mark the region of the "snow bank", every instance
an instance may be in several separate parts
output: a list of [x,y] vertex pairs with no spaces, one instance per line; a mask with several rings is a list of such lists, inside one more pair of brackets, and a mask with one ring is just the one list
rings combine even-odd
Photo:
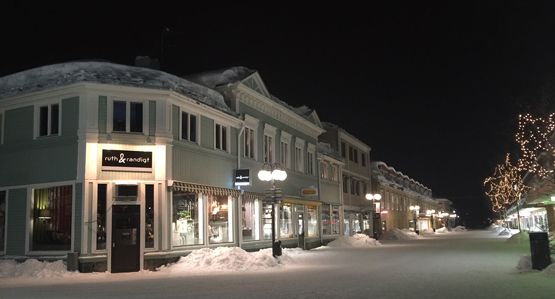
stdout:
[[454,228],[453,231],[459,232],[462,231],[466,231],[466,228],[463,226],[458,226]]
[[528,233],[523,231],[523,232],[518,233],[513,235],[508,239],[507,239],[506,243],[517,244],[527,244],[530,242],[529,239],[529,235]]
[[419,232],[422,234],[435,234],[434,230],[431,228],[426,228],[428,229],[424,229]]
[[42,262],[35,259],[29,259],[22,263],[19,263],[13,260],[0,260],[0,278],[23,277],[35,278],[66,277],[77,273],[75,272],[67,271],[67,268],[63,261],[47,262]]
[[441,228],[436,230],[436,233],[447,233],[449,232],[447,228],[448,227],[443,227]]
[[380,236],[380,240],[403,240],[408,239],[423,238],[414,232],[412,232],[407,229],[406,232],[399,230],[401,229],[394,228],[389,230]]
[[555,277],[555,263],[554,263],[545,268],[542,272],[543,275],[551,277]]
[[327,246],[334,247],[370,247],[381,246],[380,242],[372,238],[371,238],[364,234],[356,234],[352,236],[341,236],[336,239],[328,244]]
[[511,230],[508,228],[502,228],[504,229],[500,230],[498,235],[511,235]]
[[532,264],[531,255],[525,255],[522,255],[517,264],[516,268],[520,271],[527,271],[532,270]]

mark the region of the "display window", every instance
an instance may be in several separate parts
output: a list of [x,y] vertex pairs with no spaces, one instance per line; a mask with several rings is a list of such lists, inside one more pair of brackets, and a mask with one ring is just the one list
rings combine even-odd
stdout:
[[32,221],[31,246],[30,251],[67,251],[71,250],[72,223],[72,195],[73,189],[70,184],[69,186],[60,186],[33,190],[33,208],[31,214]]
[[242,225],[242,233],[243,241],[249,241],[260,240],[260,200],[256,199],[244,199],[243,204],[241,209]]
[[184,192],[177,191],[173,193],[172,214],[172,246],[195,245],[204,244],[204,239],[203,235],[204,227],[203,221],[202,200],[196,193]]
[[331,235],[332,233],[332,229],[331,231],[332,226],[330,210],[330,205],[325,204],[321,206],[322,222],[322,234],[325,235]]
[[340,234],[340,225],[339,208],[338,206],[334,206],[332,207],[332,211],[331,226],[332,234]]
[[279,236],[283,239],[289,238],[293,238],[294,230],[293,224],[292,209],[292,204],[288,203],[282,203],[280,207],[279,224],[279,228],[280,232]]
[[222,243],[234,242],[233,234],[232,203],[232,197],[225,195],[223,196],[207,195],[208,213],[208,220],[209,218],[208,230],[209,244]]
[[307,205],[307,221],[308,237],[315,237],[319,236],[318,221],[317,206],[313,206],[309,205],[308,207]]

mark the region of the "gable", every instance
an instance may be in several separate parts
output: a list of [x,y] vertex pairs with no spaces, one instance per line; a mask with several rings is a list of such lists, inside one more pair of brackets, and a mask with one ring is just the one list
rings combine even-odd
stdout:
[[240,81],[242,82],[241,83],[250,89],[268,98],[270,98],[270,94],[258,73],[259,72],[256,72]]

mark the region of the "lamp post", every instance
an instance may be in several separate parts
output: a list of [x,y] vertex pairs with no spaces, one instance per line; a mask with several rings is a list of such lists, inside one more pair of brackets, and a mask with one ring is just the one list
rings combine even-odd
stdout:
[[[373,209],[374,215],[373,214],[373,219],[378,219],[378,228],[381,224],[381,216],[379,212],[378,210],[377,212],[377,205],[374,201],[380,201],[382,196],[378,193],[374,194],[366,194],[366,199],[368,200],[372,200]],[[375,227],[374,222],[373,225],[373,236],[376,241],[378,237],[378,233]]]
[[283,169],[279,163],[265,163],[262,168],[258,173],[258,178],[263,181],[271,181],[271,188],[266,190],[266,202],[270,202],[272,206],[271,228],[272,246],[272,252],[274,259],[277,256],[281,256],[281,248],[279,243],[276,243],[275,232],[275,205],[281,202],[281,189],[277,189],[275,186],[275,180],[284,181],[287,177],[287,173]]
[[420,208],[417,204],[416,206],[410,206],[410,210],[414,212],[414,217],[413,219],[415,228],[414,226],[414,228],[416,233],[419,234],[419,230],[417,228],[417,215]]

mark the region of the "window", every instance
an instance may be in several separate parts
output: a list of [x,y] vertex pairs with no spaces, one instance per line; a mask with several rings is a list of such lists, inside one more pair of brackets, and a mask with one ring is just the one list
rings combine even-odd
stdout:
[[332,181],[337,182],[338,182],[338,166],[336,165],[332,165]]
[[190,114],[186,112],[182,112],[181,117],[181,139],[183,140],[187,140],[193,142],[197,142],[197,137],[196,139],[197,131],[196,132],[197,125],[197,116],[195,115]]
[[358,163],[358,150],[356,148],[352,151],[354,151],[354,155],[353,160],[355,163]]
[[60,105],[56,103],[56,104],[47,105],[39,107],[39,121],[38,136],[42,137],[47,136],[54,136],[59,135],[60,121]]
[[344,175],[343,178],[343,193],[348,193],[348,177]]
[[278,229],[280,233],[279,234],[279,238],[284,239],[289,238],[293,238],[294,229],[293,225],[292,210],[292,204],[290,203],[283,203],[280,205],[279,214],[279,219],[280,221]]
[[302,172],[304,172],[304,155],[303,151],[304,145],[304,140],[298,139],[297,139],[295,143],[295,171]]
[[246,128],[245,131],[245,157],[253,158],[254,159],[255,158],[254,153],[254,130],[250,129],[251,128]]
[[137,102],[114,100],[113,103],[113,111],[112,109],[113,117],[112,130],[116,132],[126,132],[139,133],[143,132],[143,102]]
[[154,216],[154,185],[145,185],[145,248],[154,248],[155,225]]
[[339,211],[339,207],[337,206],[333,206],[332,209],[332,234],[340,234],[340,224]]
[[360,186],[359,188],[360,182],[358,180],[352,179],[351,180],[351,194],[356,195],[360,195]]
[[219,150],[227,151],[227,127],[219,124],[216,124],[215,129],[215,145],[216,149],[221,149]]
[[353,155],[354,157],[353,150],[353,149],[350,145],[349,148],[349,160],[352,161],[353,161]]
[[98,250],[102,250],[106,249],[106,235],[107,229],[106,225],[107,213],[107,184],[98,184],[97,189],[97,217],[96,226],[97,224],[96,249]]
[[284,168],[288,169],[290,168],[289,163],[289,144],[282,141],[280,144],[280,163]]
[[321,162],[320,165],[320,174],[321,178],[326,179],[328,179],[329,174],[328,173],[328,164],[325,162]]
[[317,211],[317,207],[315,206],[308,205],[307,207],[306,205],[307,211],[307,223],[308,237],[315,237],[319,236],[318,216]]
[[71,250],[72,222],[72,185],[67,186],[60,186],[33,190],[33,209],[31,214],[33,227],[32,226],[31,243],[31,251],[59,251],[57,250],[67,251]]
[[343,142],[341,142],[341,156],[344,158],[346,158],[346,144]]
[[233,215],[232,205],[233,201],[231,196],[223,195],[225,196],[208,195],[207,198],[209,221],[208,232],[209,244],[222,243],[226,243],[233,242]]
[[171,242],[172,246],[195,245],[204,244],[204,223],[203,202],[196,193],[192,193],[179,191],[174,191],[172,201],[172,237]]
[[366,154],[362,153],[361,154],[361,163],[363,167],[366,167]]
[[6,191],[0,191],[0,252],[6,251],[5,250],[5,245],[6,225]]
[[265,135],[264,138],[264,162],[269,163],[273,163],[273,139],[271,136]]
[[314,174],[313,159],[314,154],[312,152],[308,152],[307,155],[307,174],[311,174],[312,175]]
[[249,241],[260,240],[260,203],[259,199],[245,198],[243,200],[243,205],[241,210],[242,216],[242,233],[243,241]]
[[324,203],[321,207],[322,231],[323,235],[331,235],[331,224],[330,205]]

